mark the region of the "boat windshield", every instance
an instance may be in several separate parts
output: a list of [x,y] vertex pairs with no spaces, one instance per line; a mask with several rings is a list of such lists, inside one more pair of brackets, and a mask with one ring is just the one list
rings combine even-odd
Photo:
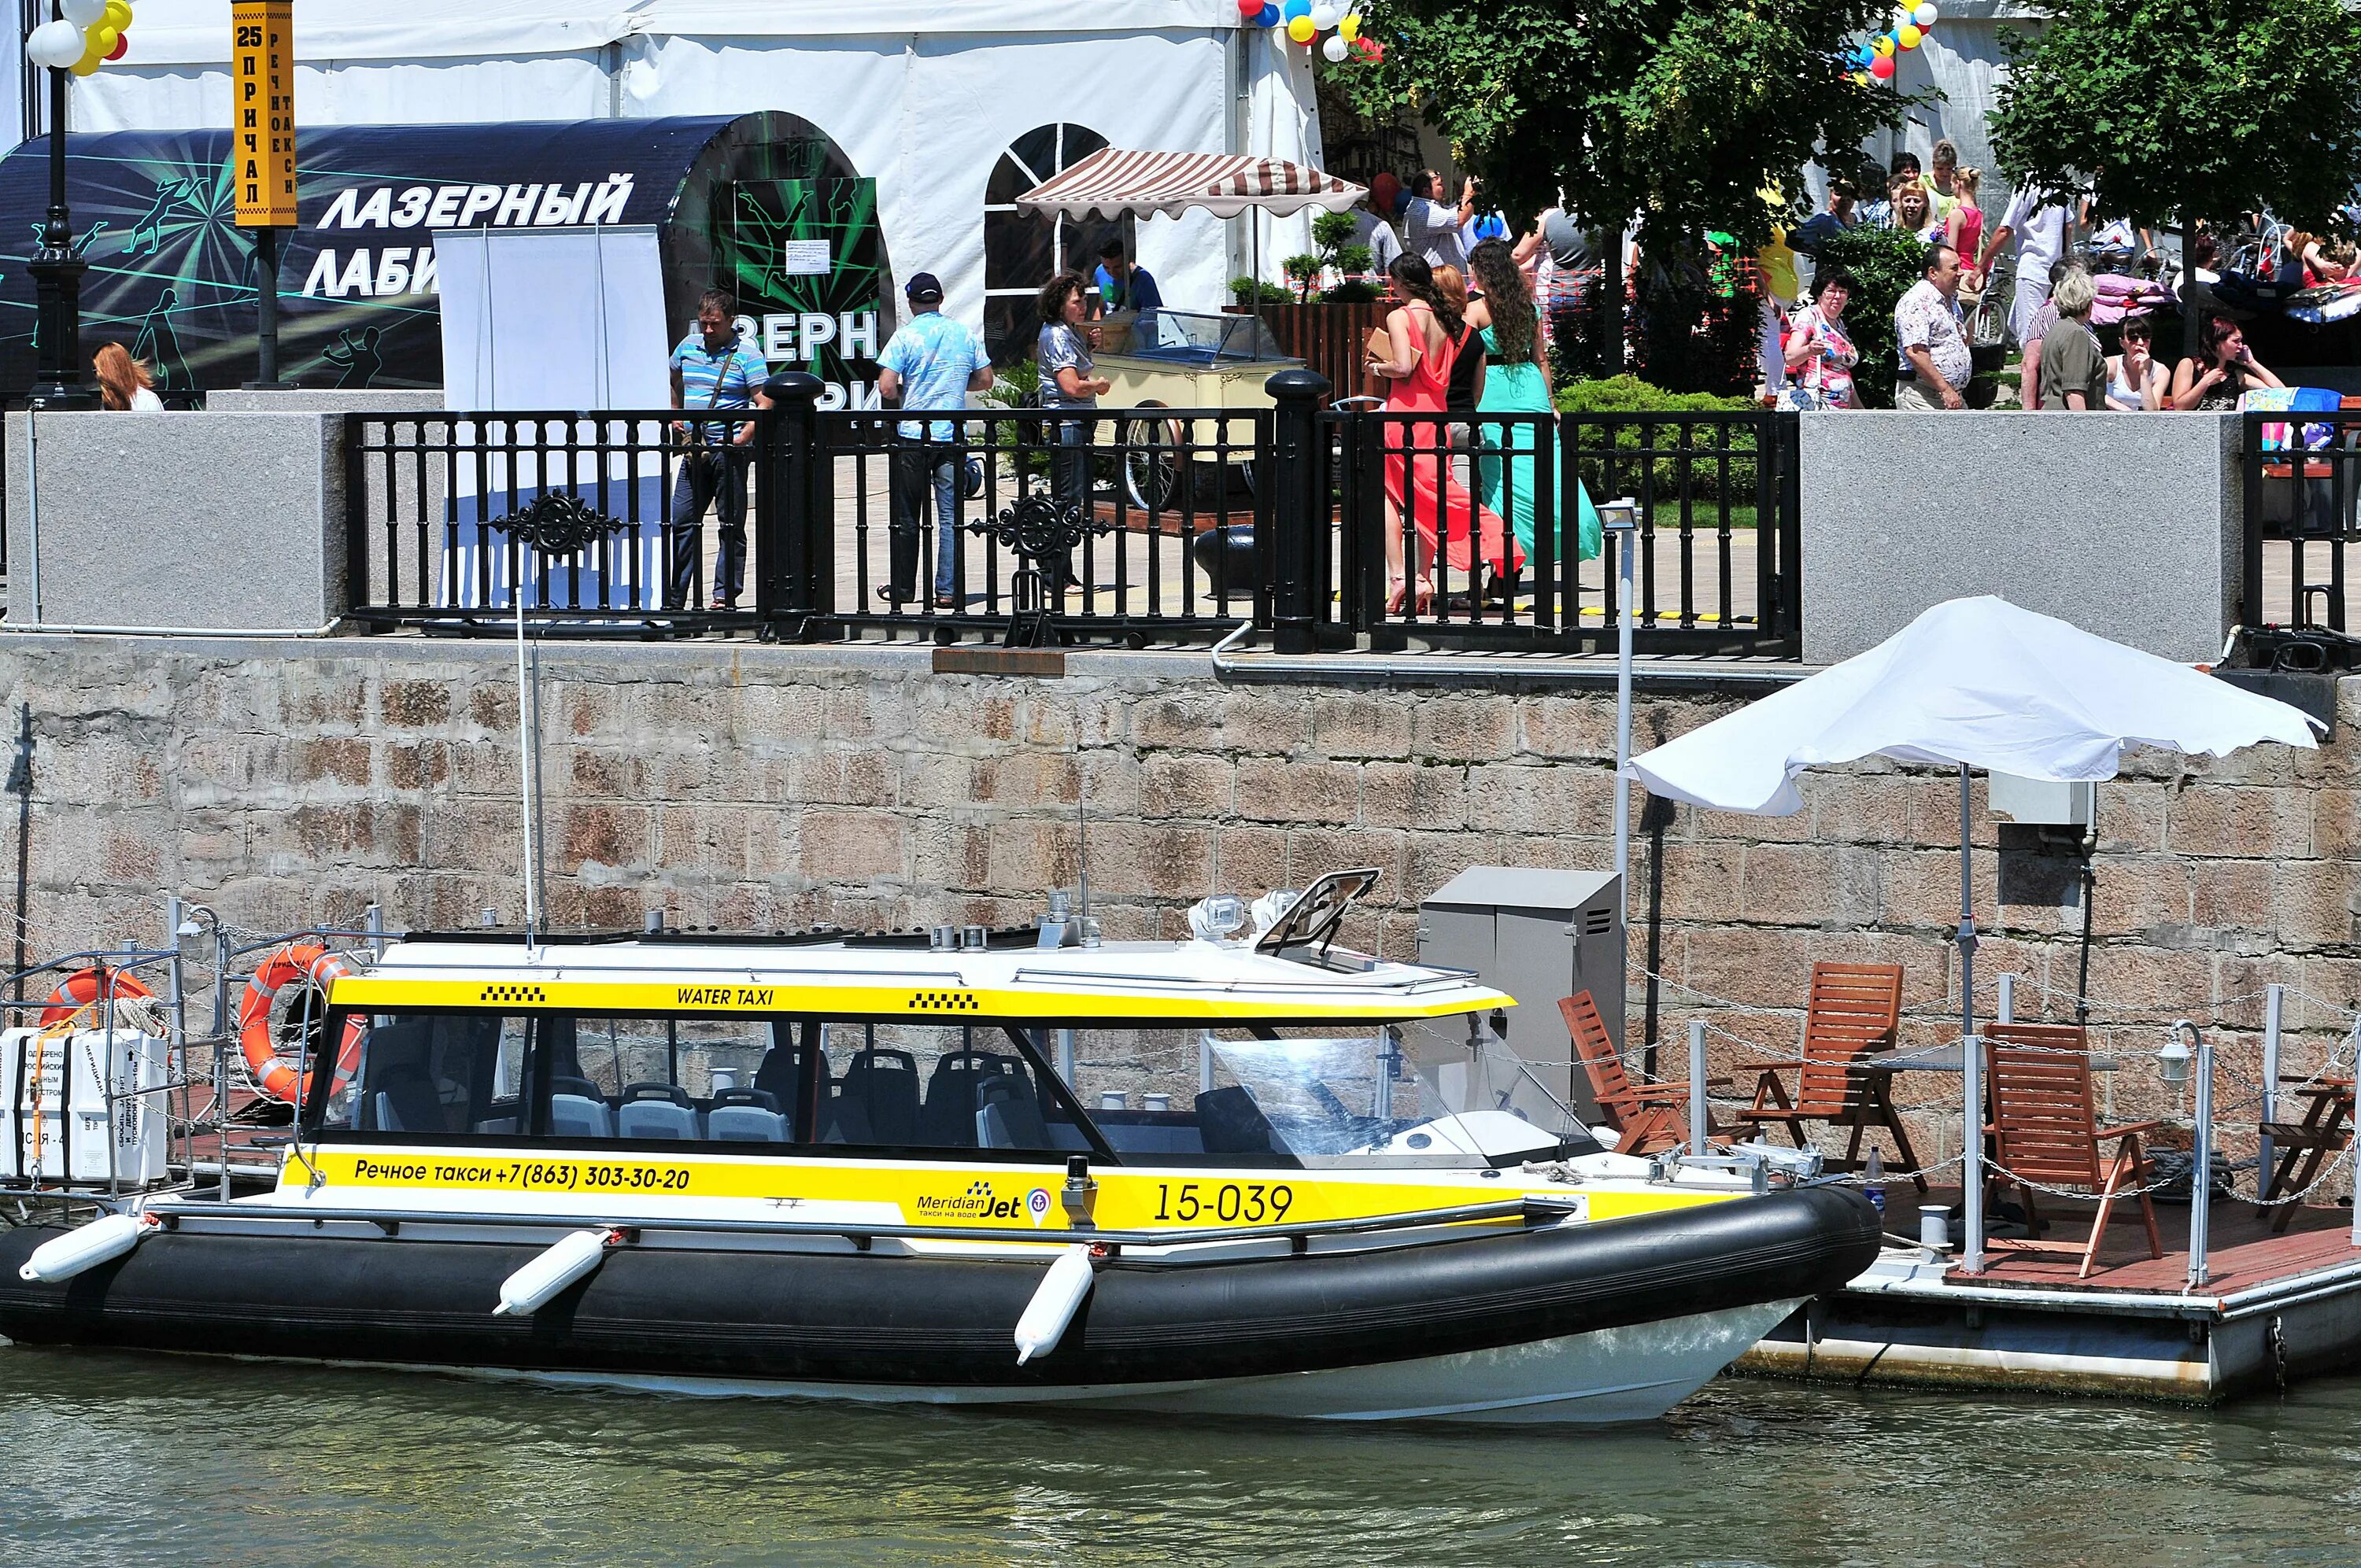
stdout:
[[1600,1146],[1548,1082],[1546,1073],[1517,1059],[1481,1014],[1340,1034],[1301,1030],[1052,1030],[1042,1047],[1109,1145],[1134,1163],[1166,1156],[1280,1161],[1308,1167],[1478,1167],[1594,1152]]

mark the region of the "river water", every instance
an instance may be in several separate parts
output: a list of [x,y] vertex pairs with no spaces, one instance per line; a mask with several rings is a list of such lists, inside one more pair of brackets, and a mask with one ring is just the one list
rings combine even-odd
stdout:
[[2350,1563],[2361,1560],[2361,1381],[2334,1381],[2215,1411],[1721,1381],[1654,1426],[1605,1433],[1550,1434],[1006,1415],[561,1390],[418,1375],[0,1347],[0,1563],[35,1564],[1946,1564]]

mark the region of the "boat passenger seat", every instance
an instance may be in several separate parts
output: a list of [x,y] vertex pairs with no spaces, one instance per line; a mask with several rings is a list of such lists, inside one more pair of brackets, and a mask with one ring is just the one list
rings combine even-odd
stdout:
[[406,1064],[390,1069],[379,1080],[371,1098],[376,1131],[445,1131],[444,1109],[434,1085],[423,1068]]
[[614,1135],[609,1107],[603,1099],[568,1093],[555,1093],[550,1101],[550,1126],[554,1136],[605,1139]]
[[1208,1154],[1257,1154],[1276,1152],[1271,1124],[1244,1086],[1230,1086],[1197,1094],[1195,1103],[1202,1148]]
[[1003,1075],[987,1079],[978,1090],[980,1106],[975,1117],[979,1142],[982,1147],[1003,1149],[1048,1150],[1055,1146],[1039,1105],[1022,1079]]
[[617,1136],[694,1140],[699,1136],[696,1110],[686,1092],[671,1083],[642,1082],[626,1085],[617,1113]]
[[[907,1146],[917,1140],[920,1101],[916,1058],[908,1051],[884,1047],[867,1047],[856,1053],[837,1087],[838,1124],[847,1132],[843,1141]],[[865,1128],[864,1136],[853,1137],[840,1108],[847,1105],[858,1109]]]
[[[752,1081],[752,1089],[770,1093],[781,1108],[795,1104],[805,1053],[802,1044],[772,1046],[765,1053]],[[824,1101],[830,1081],[829,1064],[825,1050],[818,1051],[818,1075]]]
[[861,1103],[840,1097],[827,1106],[826,1129],[822,1141],[829,1144],[865,1145],[876,1142],[866,1111]]
[[727,1090],[716,1093],[707,1118],[707,1135],[715,1140],[785,1143],[787,1118],[779,1111],[779,1102],[771,1092],[754,1090]]
[[1022,1064],[1016,1058],[971,1050],[944,1052],[929,1078],[925,1106],[917,1130],[921,1146],[974,1146],[981,1088],[994,1078],[1022,1075]]

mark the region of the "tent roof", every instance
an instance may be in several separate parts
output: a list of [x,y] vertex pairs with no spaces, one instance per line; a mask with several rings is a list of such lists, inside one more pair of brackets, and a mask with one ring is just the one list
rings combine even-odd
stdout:
[[1631,759],[1631,770],[1653,794],[1732,812],[1786,816],[1804,804],[1794,781],[1807,767],[1846,762],[1874,754],[1911,762],[1961,765],[2057,783],[2115,777],[2122,751],[2143,745],[2216,757],[2266,740],[2312,748],[2313,722],[2297,708],[1986,595],[1938,604],[1883,644]]
[[1350,210],[1366,194],[1364,188],[1307,166],[1246,155],[1133,150],[1105,148],[1016,199],[1020,210],[1052,212],[1070,217],[1175,214],[1199,207],[1225,219],[1255,208],[1286,217],[1313,206],[1331,213]]
[[[1073,35],[1185,31],[1238,27],[1243,20],[1233,0],[1096,0],[1087,6],[1038,0],[607,0],[604,5],[556,0],[511,0],[490,6],[478,0],[305,0],[295,11],[295,53],[300,60],[368,61],[568,54],[593,50],[636,37],[680,36],[773,45],[802,38],[905,38],[954,35]],[[229,0],[140,0],[125,63],[131,66],[227,65],[230,41]]]

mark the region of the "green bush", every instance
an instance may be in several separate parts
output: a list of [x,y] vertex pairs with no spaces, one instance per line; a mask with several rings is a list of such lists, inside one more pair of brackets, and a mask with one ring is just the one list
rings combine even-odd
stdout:
[[1861,402],[1868,407],[1891,408],[1897,359],[1894,312],[1903,293],[1924,276],[1926,246],[1914,236],[1899,230],[1862,226],[1827,239],[1817,264],[1820,275],[1836,267],[1850,271],[1856,280],[1842,322],[1859,354],[1854,384]]
[[[1755,435],[1752,427],[1667,424],[1652,429],[1648,480],[1658,509],[1659,526],[1676,526],[1683,470],[1687,470],[1687,495],[1699,503],[1718,503],[1726,497],[1735,513],[1756,498]],[[1748,411],[1758,406],[1748,397],[1668,391],[1628,374],[1607,378],[1573,381],[1558,389],[1554,401],[1560,413],[1598,415],[1685,414]],[[1576,425],[1573,432],[1579,477],[1595,499],[1642,489],[1637,457],[1617,460],[1611,484],[1608,471],[1609,429]],[[1611,427],[1612,449],[1636,455],[1642,448],[1642,430],[1629,423]],[[1668,449],[1685,446],[1694,456],[1674,455]],[[1734,523],[1752,520],[1733,514]]]
[[1295,300],[1293,292],[1283,286],[1264,282],[1258,285],[1254,279],[1243,275],[1229,280],[1228,289],[1235,304],[1245,305],[1254,302],[1257,288],[1263,303],[1290,303]]

